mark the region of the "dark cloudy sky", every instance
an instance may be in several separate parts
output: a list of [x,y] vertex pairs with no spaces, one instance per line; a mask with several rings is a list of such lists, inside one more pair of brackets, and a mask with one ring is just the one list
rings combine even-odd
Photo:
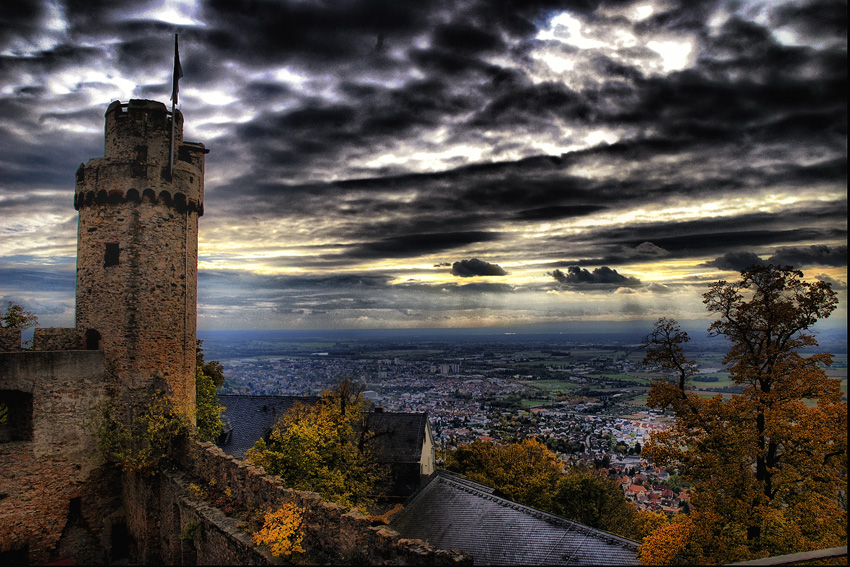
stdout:
[[207,163],[205,216],[200,221],[199,327],[203,328],[359,328],[511,325],[538,322],[704,317],[701,295],[709,284],[757,261],[790,264],[841,289],[840,321],[846,317],[846,2],[829,0],[745,1],[682,0],[594,1],[473,0],[205,1],[44,0],[5,3],[0,15],[0,301],[15,300],[41,315],[42,325],[73,326],[76,213],[73,208],[74,172],[80,163],[103,155],[103,113],[111,100],[141,98],[169,101],[174,33],[179,33],[183,68],[180,105],[186,120],[186,138],[211,148]]

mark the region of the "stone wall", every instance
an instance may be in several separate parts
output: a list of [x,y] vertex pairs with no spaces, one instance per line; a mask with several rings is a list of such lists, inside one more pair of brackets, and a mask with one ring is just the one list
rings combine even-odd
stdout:
[[19,351],[21,348],[21,329],[15,328],[0,327],[0,352],[10,352]]
[[32,350],[37,351],[78,350],[83,349],[82,338],[76,328],[36,328],[34,331]]
[[65,555],[80,563],[103,562],[101,549],[104,535],[103,519],[119,506],[120,480],[111,469],[100,467],[95,440],[87,426],[88,414],[102,397],[104,376],[103,355],[97,351],[34,352],[0,353],[0,394],[13,404],[25,401],[27,407],[19,409],[30,414],[21,419],[20,411],[16,417],[28,431],[23,440],[18,436],[0,444],[0,552],[27,550],[29,562],[41,562]]
[[[255,511],[274,510],[289,501],[304,509],[303,546],[306,551],[301,558],[308,563],[331,564],[347,564],[351,563],[399,565],[472,565],[472,557],[459,551],[437,550],[421,541],[402,539],[398,533],[384,525],[373,526],[371,520],[356,511],[322,500],[317,494],[286,488],[279,477],[266,474],[264,470],[245,461],[228,456],[212,443],[188,443],[178,453],[182,456],[180,466],[186,476],[201,486],[208,486],[211,480],[220,491],[229,488],[234,500]],[[244,557],[247,553],[252,557],[251,562],[259,562],[257,552],[244,549],[250,540],[238,530],[234,534],[235,520],[227,517],[218,511],[212,512],[202,506],[195,512],[181,511],[181,517],[190,518],[204,526],[204,533],[217,534],[205,541],[195,542],[198,562],[221,562],[220,557]],[[271,558],[260,551],[261,557]]]
[[161,484],[162,508],[172,512],[161,514],[162,529],[170,533],[163,535],[162,542],[171,542],[163,556],[164,563],[175,564],[273,565],[282,562],[273,557],[268,550],[254,545],[250,537],[240,526],[241,521],[226,515],[218,509],[188,496],[188,485],[190,480],[185,473],[167,473],[163,475]]

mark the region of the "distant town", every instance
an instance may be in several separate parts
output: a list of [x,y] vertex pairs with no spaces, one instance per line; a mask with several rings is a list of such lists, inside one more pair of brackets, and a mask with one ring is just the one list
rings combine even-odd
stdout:
[[[221,393],[263,395],[319,395],[345,378],[359,383],[366,398],[386,411],[427,412],[438,447],[438,455],[475,440],[501,442],[535,438],[547,445],[567,465],[582,463],[610,476],[639,508],[674,514],[687,510],[690,495],[688,484],[674,471],[655,466],[641,458],[641,449],[653,431],[667,427],[671,416],[645,405],[649,382],[664,375],[660,368],[644,367],[639,334],[595,335],[583,341],[575,336],[555,335],[463,334],[418,336],[401,334],[378,334],[366,337],[344,334],[257,334],[250,336],[202,333],[207,359],[221,361],[226,378]],[[695,340],[692,355],[701,369],[692,386],[702,395],[727,395],[740,390],[722,366],[724,343],[707,339]],[[846,338],[827,333],[821,340],[822,348],[836,354],[830,374],[841,379],[846,394]]]

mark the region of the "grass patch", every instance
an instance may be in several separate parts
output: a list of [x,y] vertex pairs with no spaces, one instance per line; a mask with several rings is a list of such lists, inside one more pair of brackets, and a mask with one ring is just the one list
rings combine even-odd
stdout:
[[530,398],[521,400],[521,407],[524,409],[529,409],[545,405],[549,405],[553,403],[553,400],[549,399],[535,398]]

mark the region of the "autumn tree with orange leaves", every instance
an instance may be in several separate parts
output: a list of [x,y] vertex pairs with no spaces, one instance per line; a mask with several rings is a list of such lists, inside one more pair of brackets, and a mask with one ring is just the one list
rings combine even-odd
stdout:
[[676,420],[668,430],[654,434],[642,454],[660,465],[679,469],[683,477],[693,482],[692,513],[660,528],[645,539],[638,554],[644,564],[701,564],[724,563],[846,545],[847,433],[847,405],[842,399],[839,380],[828,378],[824,368],[832,362],[832,354],[800,355],[800,349],[818,345],[810,327],[818,320],[828,317],[837,305],[836,294],[826,282],[803,282],[803,273],[790,267],[755,266],[743,272],[738,282],[717,281],[703,296],[707,310],[720,316],[709,328],[710,335],[726,337],[732,345],[724,361],[735,384],[743,387],[743,392],[725,399],[720,395],[704,399],[691,390],[688,381],[697,371],[696,363],[685,355],[684,346],[690,339],[674,320],[660,319],[646,341],[646,363],[656,363],[673,372],[674,379],[653,382],[647,403],[652,407],[672,409]]

